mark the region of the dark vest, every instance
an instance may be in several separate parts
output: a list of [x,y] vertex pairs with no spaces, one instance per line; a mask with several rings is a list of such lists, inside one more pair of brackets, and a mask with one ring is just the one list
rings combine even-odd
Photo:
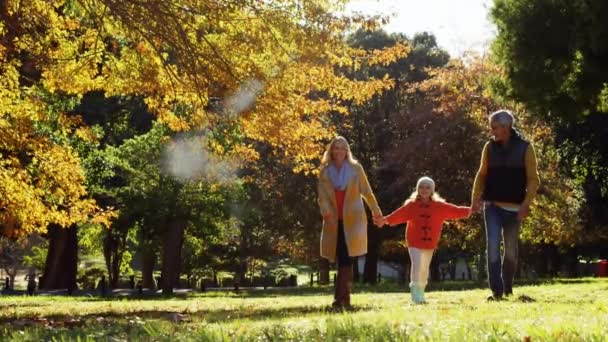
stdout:
[[488,146],[488,167],[482,199],[486,201],[493,201],[515,203],[522,203],[525,198],[527,181],[525,163],[525,156],[529,142],[522,139],[516,131],[512,131],[511,137],[507,147],[497,142],[491,141]]

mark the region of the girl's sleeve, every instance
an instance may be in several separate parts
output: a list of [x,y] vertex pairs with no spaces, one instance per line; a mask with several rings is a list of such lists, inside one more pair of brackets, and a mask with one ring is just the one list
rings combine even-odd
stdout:
[[445,202],[447,203],[443,203],[442,207],[443,215],[446,219],[457,219],[466,218],[470,216],[471,214],[471,207],[463,206],[458,206]]
[[397,209],[386,217],[387,223],[390,225],[395,225],[407,222],[409,220],[413,219],[414,215],[414,208],[413,203],[410,202]]

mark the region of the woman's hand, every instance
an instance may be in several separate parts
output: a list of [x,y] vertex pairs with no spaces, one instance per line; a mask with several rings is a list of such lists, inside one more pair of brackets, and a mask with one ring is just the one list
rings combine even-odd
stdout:
[[382,228],[386,223],[386,218],[381,215],[376,215],[378,216],[374,216],[373,219],[374,224],[379,228]]
[[322,215],[324,221],[331,225],[336,224],[338,224],[337,223],[333,214],[331,213],[326,213]]

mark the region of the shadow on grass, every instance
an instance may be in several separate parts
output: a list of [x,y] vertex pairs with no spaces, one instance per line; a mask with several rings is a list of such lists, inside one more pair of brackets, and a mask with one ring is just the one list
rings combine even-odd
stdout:
[[[167,295],[163,294],[159,291],[146,290],[141,294],[134,290],[121,289],[115,290],[111,296],[101,296],[94,292],[80,291],[71,296],[63,292],[46,293],[39,297],[51,295],[70,301],[85,301],[89,302],[102,301],[128,301],[135,300],[139,301],[178,300],[189,300],[201,298],[267,298],[289,296],[332,296],[334,290],[333,285],[314,285],[316,286],[282,287],[273,287],[265,289],[259,288],[242,288],[238,291],[228,288],[215,288],[202,292],[191,290],[176,290],[173,294]],[[427,291],[456,291],[488,289],[487,281],[440,281],[428,283]],[[409,293],[409,286],[390,281],[384,281],[377,284],[354,283],[354,293]],[[527,279],[515,279],[515,286],[563,284],[587,284],[597,282],[599,278],[542,278],[533,280]],[[2,302],[4,296],[0,296],[0,307],[14,306],[16,303]],[[50,304],[39,304],[23,302],[23,304],[31,306],[46,306]],[[12,297],[13,298],[24,298],[23,294]],[[11,298],[10,296],[4,298]]]
[[374,306],[356,305],[347,311],[336,310],[329,305],[314,306],[309,305],[282,308],[256,308],[252,306],[241,306],[231,309],[208,310],[206,309],[193,311],[187,309],[182,311],[149,310],[131,311],[127,313],[115,312],[102,312],[77,316],[71,315],[50,315],[42,317],[36,314],[30,317],[21,315],[17,317],[0,319],[0,326],[27,327],[43,326],[50,327],[78,327],[101,323],[108,324],[131,324],[149,320],[162,320],[174,323],[184,323],[200,321],[207,323],[228,323],[232,321],[245,319],[255,321],[295,317],[301,318],[306,315],[327,314],[340,314],[344,312],[360,312],[374,310]]
[[551,278],[547,279],[543,279],[538,283],[545,284],[584,284],[593,283],[597,281],[592,278]]
[[[114,324],[121,326],[136,325],[146,321],[161,321],[173,323],[195,322],[200,323],[233,322],[237,320],[246,320],[257,321],[273,319],[299,318],[309,315],[325,315],[334,313],[330,306],[332,286],[306,288],[281,288],[262,290],[243,290],[237,293],[214,291],[203,293],[181,293],[166,298],[159,294],[139,297],[135,296],[103,298],[97,297],[68,297],[66,301],[108,301],[106,302],[137,300],[188,300],[220,297],[247,298],[292,296],[289,301],[293,306],[277,307],[258,305],[254,302],[238,301],[227,307],[214,308],[201,303],[195,306],[195,310],[188,306],[182,309],[162,310],[162,301],[158,310],[144,309],[119,313],[120,307],[115,307],[118,311],[102,311],[90,314],[79,315],[65,314],[51,314],[42,316],[38,313],[34,313],[29,316],[17,311],[7,317],[0,319],[0,326],[20,328],[27,327],[66,327],[70,328],[89,327],[95,325],[108,326]],[[453,282],[440,282],[431,284],[430,291],[455,291],[477,289],[486,289],[487,285],[475,282],[455,281]],[[542,279],[534,281],[519,281],[516,285],[582,284],[591,283],[604,284],[608,279]],[[380,293],[407,292],[406,288],[395,283],[382,283],[375,286],[358,284],[354,293]],[[52,306],[53,297],[41,303],[34,298],[32,302],[18,301],[2,303],[0,309],[15,309],[20,306]],[[534,298],[521,294],[508,300],[513,302],[532,303],[539,301],[546,303],[561,301],[557,298]],[[298,298],[313,295],[326,297],[316,301],[317,305],[304,304],[298,303]],[[354,311],[372,311],[377,309],[373,304],[356,306]]]

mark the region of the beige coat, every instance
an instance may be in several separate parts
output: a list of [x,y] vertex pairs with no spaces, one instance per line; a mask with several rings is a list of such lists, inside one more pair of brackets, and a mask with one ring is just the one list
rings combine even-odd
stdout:
[[[381,215],[381,211],[378,205],[362,166],[358,163],[353,165],[353,169],[354,175],[347,185],[343,210],[343,220],[345,235],[345,239],[350,256],[360,256],[367,254],[367,217],[363,202],[364,198],[371,210],[373,215]],[[320,171],[318,186],[318,202],[320,207],[321,215],[325,216],[330,213],[336,220],[330,221],[323,220],[320,245],[321,256],[334,263],[336,259],[337,236],[337,207],[334,189],[326,167]]]

